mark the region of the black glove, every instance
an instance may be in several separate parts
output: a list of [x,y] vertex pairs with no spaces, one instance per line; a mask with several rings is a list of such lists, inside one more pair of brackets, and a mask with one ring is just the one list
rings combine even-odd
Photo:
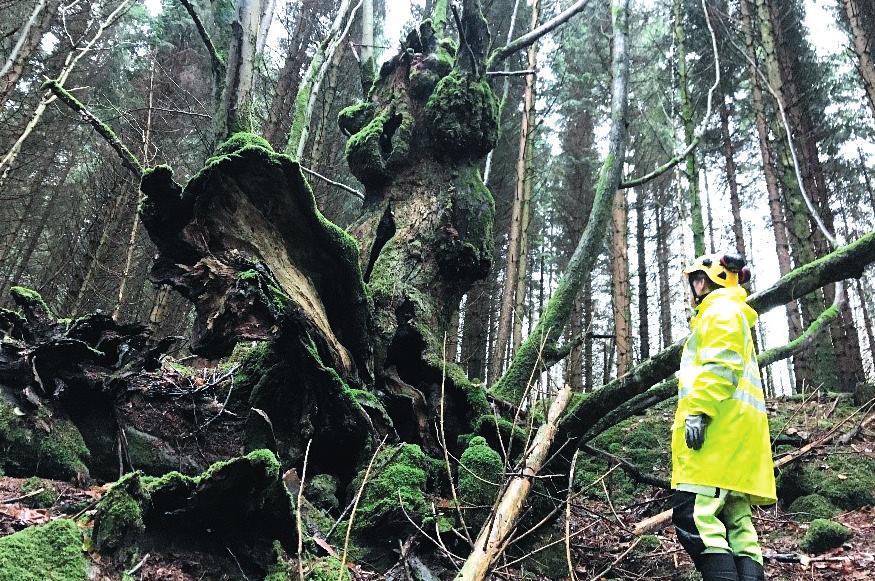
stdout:
[[688,415],[685,420],[685,440],[688,447],[695,450],[699,450],[703,445],[705,434],[705,425],[707,416],[701,415]]

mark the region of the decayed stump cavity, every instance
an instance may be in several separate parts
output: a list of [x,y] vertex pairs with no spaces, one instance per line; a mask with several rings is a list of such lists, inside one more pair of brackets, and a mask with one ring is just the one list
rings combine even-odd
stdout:
[[[366,101],[349,106],[339,116],[340,129],[349,135],[345,153],[352,173],[366,186],[362,216],[348,229],[360,244],[360,264],[374,303],[375,322],[374,351],[378,387],[386,393],[387,408],[402,440],[422,443],[430,454],[439,450],[435,426],[444,389],[444,418],[448,445],[456,447],[456,436],[472,431],[477,419],[489,410],[481,387],[470,384],[456,365],[445,366],[443,347],[450,317],[473,282],[486,276],[491,266],[494,200],[480,177],[479,164],[497,140],[498,101],[482,76],[482,56],[466,44],[461,50],[453,39],[439,39],[428,20],[408,35],[397,55],[383,65]],[[482,15],[466,10],[466,26],[472,39],[487,34]]]
[[368,450],[373,435],[389,428],[380,404],[364,388],[371,383],[372,368],[370,300],[362,279],[355,240],[321,215],[298,164],[286,155],[275,153],[267,142],[251,134],[236,134],[218,148],[216,153],[184,188],[174,182],[169,167],[156,167],[143,177],[143,222],[160,252],[150,274],[154,281],[171,285],[195,304],[195,318],[192,334],[192,352],[212,358],[228,355],[239,341],[263,341],[244,358],[231,403],[246,416],[245,449],[269,448],[286,464],[301,466],[307,442],[312,439],[313,457],[323,464],[317,467],[348,482],[362,452]]

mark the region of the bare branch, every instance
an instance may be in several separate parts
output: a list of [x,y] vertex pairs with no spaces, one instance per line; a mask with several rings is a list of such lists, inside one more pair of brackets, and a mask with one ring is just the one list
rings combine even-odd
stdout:
[[333,186],[337,187],[346,191],[361,200],[364,200],[364,195],[362,192],[342,183],[335,181],[311,169],[300,165],[301,170],[308,174],[318,178]]
[[495,65],[499,63],[512,54],[531,45],[543,36],[551,32],[585,9],[590,0],[579,0],[562,12],[540,26],[528,32],[502,47],[495,50],[490,56],[487,62],[487,71]]
[[190,0],[179,0],[190,16],[210,56],[216,82],[221,82],[224,72],[225,64],[218,52],[201,19]]
[[129,169],[139,178],[144,174],[144,168],[136,157],[117,137],[110,127],[97,118],[89,109],[65,89],[55,79],[44,82],[43,88],[51,92],[60,100],[76,112],[96,130],[118,154],[125,166]]

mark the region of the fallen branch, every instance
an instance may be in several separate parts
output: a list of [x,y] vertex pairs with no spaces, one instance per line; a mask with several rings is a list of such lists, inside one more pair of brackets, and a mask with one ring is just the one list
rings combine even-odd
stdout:
[[478,581],[484,579],[492,563],[500,554],[507,539],[513,530],[532,485],[533,477],[537,475],[544,464],[557,430],[557,423],[570,398],[571,388],[567,385],[558,392],[551,405],[545,423],[540,426],[530,448],[525,455],[524,463],[521,471],[511,479],[493,511],[494,518],[487,521],[474,543],[474,548],[457,576],[455,581]]
[[665,489],[670,489],[670,483],[663,479],[651,475],[645,474],[636,466],[627,460],[603,450],[594,447],[589,444],[585,444],[580,448],[589,454],[601,457],[613,463],[617,464],[634,480],[660,488]]
[[[678,369],[685,337],[632,369],[626,374],[604,385],[601,389],[575,397],[561,423],[561,435],[571,439],[585,434],[612,410],[638,395],[646,392],[650,387],[670,377]],[[788,273],[769,288],[751,295],[746,302],[758,312],[763,313],[801,297],[825,285],[849,278],[859,278],[867,265],[875,261],[875,232],[872,232]],[[790,351],[802,345],[805,338],[801,336],[792,344],[761,354],[760,365],[766,365],[790,355]],[[810,327],[822,328],[825,322],[819,317]]]

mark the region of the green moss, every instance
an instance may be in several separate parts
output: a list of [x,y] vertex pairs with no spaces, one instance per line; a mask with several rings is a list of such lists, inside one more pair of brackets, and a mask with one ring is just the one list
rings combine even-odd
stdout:
[[318,507],[324,510],[334,510],[338,509],[339,503],[337,496],[337,479],[333,476],[329,474],[317,474],[306,483],[306,497]]
[[[407,525],[408,521],[404,514],[404,510],[415,522],[425,511],[426,505],[424,493],[427,481],[428,459],[419,446],[414,444],[403,444],[396,448],[387,448],[381,451],[374,463],[376,472],[372,473],[362,495],[354,523],[354,529],[360,532],[385,530]],[[351,489],[357,490],[363,476],[363,472],[352,482]],[[399,504],[399,500],[403,507],[403,512]]]
[[52,506],[57,502],[59,495],[51,483],[44,481],[37,477],[30,477],[22,485],[20,490],[23,495],[42,489],[38,494],[29,497],[22,502],[32,508],[48,508]]
[[90,453],[80,433],[74,424],[68,420],[59,420],[53,427],[51,432],[43,436],[40,451],[48,465],[48,471],[60,474],[66,473],[70,477],[82,477],[88,475],[88,469],[85,462],[90,458]]
[[290,564],[284,549],[279,541],[274,541],[273,545],[273,549],[275,556],[275,562],[270,566],[266,575],[263,581],[291,581],[296,578],[296,569]]
[[568,564],[565,549],[564,538],[561,534],[551,531],[543,531],[535,534],[524,540],[510,552],[510,556],[515,559],[523,555],[527,555],[520,565],[523,571],[534,573],[544,578],[558,581],[566,579],[568,575]]
[[342,109],[338,115],[338,123],[341,129],[349,135],[353,135],[357,133],[368,124],[374,113],[374,104],[369,101],[359,101]]
[[83,551],[82,535],[76,523],[68,519],[58,519],[41,526],[29,527],[19,532],[0,539],[0,581],[84,581],[88,578],[86,557]]
[[434,140],[434,149],[437,154],[455,159],[478,159],[487,154],[496,144],[498,132],[498,102],[488,83],[482,80],[478,81],[469,78],[455,69],[440,80],[425,105],[425,119],[427,128]]
[[73,423],[65,419],[51,420],[49,432],[31,427],[24,416],[15,411],[15,407],[4,401],[0,401],[0,451],[2,451],[0,466],[11,475],[35,475],[62,480],[87,479],[89,475],[87,464],[90,454],[79,431]]
[[411,131],[414,119],[407,112],[390,107],[379,112],[365,125],[347,140],[345,153],[348,164],[353,175],[366,185],[380,184],[390,177],[392,173],[406,163],[409,154]]
[[336,558],[332,557],[321,558],[308,560],[304,565],[304,570],[305,576],[308,581],[339,581],[337,580],[348,581],[351,579],[348,570],[342,570],[340,561]]
[[187,366],[178,362],[169,359],[169,358],[164,360],[164,363],[173,370],[183,376],[193,378],[197,371],[193,367]]
[[460,459],[460,466],[458,470],[458,492],[459,500],[463,506],[469,507],[470,516],[466,516],[469,525],[478,528],[486,518],[498,492],[499,485],[504,481],[504,463],[500,455],[488,445],[485,438],[478,436],[472,438]]
[[207,480],[215,476],[218,472],[235,463],[251,463],[255,468],[259,468],[264,471],[265,476],[265,480],[277,480],[280,478],[281,466],[274,453],[266,449],[259,449],[253,451],[242,457],[238,457],[212,464],[203,474],[198,477],[199,481]]
[[845,542],[851,538],[852,534],[851,530],[843,525],[834,521],[823,519],[816,519],[811,522],[808,530],[799,544],[800,548],[807,553],[820,553],[832,548],[840,547]]
[[9,289],[9,291],[16,303],[21,302],[33,304],[41,308],[49,317],[54,317],[51,310],[47,305],[40,294],[36,291],[26,287],[18,286],[14,286]]
[[637,548],[638,552],[643,553],[649,553],[660,549],[662,545],[659,539],[656,535],[648,534],[641,536]]
[[801,522],[809,522],[816,518],[828,519],[838,514],[839,510],[834,506],[824,497],[818,494],[810,494],[798,498],[788,507],[787,511],[793,514],[795,519]]
[[244,281],[252,281],[257,280],[258,276],[257,270],[252,269],[251,269],[240,272],[238,275],[238,279]]
[[248,147],[257,147],[265,149],[272,152],[273,149],[269,142],[262,137],[248,132],[237,132],[232,135],[224,142],[219,145],[213,155],[216,157],[235,154]]
[[120,549],[131,540],[135,540],[145,532],[145,526],[143,520],[143,504],[148,497],[142,486],[141,475],[138,471],[126,475],[116,482],[101,499],[97,506],[92,535],[92,541],[95,548],[102,552],[110,552]]
[[836,506],[845,510],[854,510],[866,505],[875,503],[875,460],[853,454],[834,454],[820,458],[815,462],[810,462],[781,474],[778,480],[780,495],[785,502],[791,502],[801,495],[820,494]]

